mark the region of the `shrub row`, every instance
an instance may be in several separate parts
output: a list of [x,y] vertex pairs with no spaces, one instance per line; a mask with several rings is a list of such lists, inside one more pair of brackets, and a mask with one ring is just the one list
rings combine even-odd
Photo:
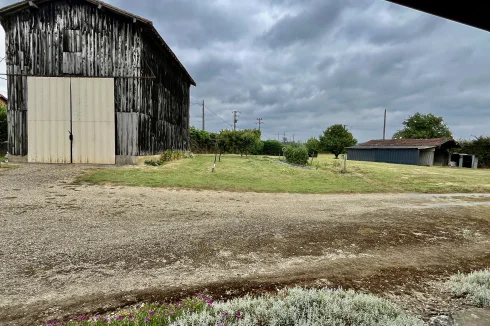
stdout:
[[389,301],[367,294],[360,294],[353,291],[322,289],[315,289],[307,290],[300,288],[279,291],[278,295],[248,296],[227,301],[214,302],[210,298],[200,295],[193,299],[187,299],[176,304],[159,306],[155,305],[144,306],[137,311],[129,312],[110,318],[99,316],[91,317],[81,316],[67,325],[73,326],[84,325],[102,325],[107,324],[120,326],[127,325],[218,326],[252,326],[263,325],[276,326],[299,325],[307,326],[322,325],[404,326],[418,326],[424,325],[422,320],[408,315]]

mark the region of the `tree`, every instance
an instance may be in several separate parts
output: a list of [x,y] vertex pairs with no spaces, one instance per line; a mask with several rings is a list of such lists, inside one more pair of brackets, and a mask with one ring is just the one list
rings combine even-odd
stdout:
[[317,138],[313,137],[309,139],[308,140],[305,145],[308,151],[309,155],[316,157],[321,150],[321,144],[319,140]]
[[0,142],[3,142],[8,140],[8,134],[7,115],[7,109],[5,105],[1,104],[0,105]]
[[448,138],[452,138],[452,134],[450,130],[445,123],[443,117],[437,117],[430,113],[428,114],[422,114],[418,112],[403,122],[404,128],[398,131],[393,135],[393,139],[423,139],[442,138],[446,137]]
[[4,104],[0,104],[0,142],[3,142],[8,140],[8,136],[7,117],[7,108]]
[[333,125],[326,129],[320,137],[321,148],[325,151],[329,152],[335,155],[335,158],[338,159],[339,154],[345,153],[346,148],[357,144],[357,140],[353,136],[343,125],[337,124]]

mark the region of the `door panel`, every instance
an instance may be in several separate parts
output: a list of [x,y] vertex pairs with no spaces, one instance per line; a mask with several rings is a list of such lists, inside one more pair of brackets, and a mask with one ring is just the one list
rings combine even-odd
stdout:
[[28,162],[47,163],[70,163],[70,142],[69,138],[70,122],[70,79],[64,78],[28,77],[28,156]]
[[74,141],[73,142],[73,163],[115,164],[115,121],[114,98],[114,79],[110,78],[71,78],[72,90],[72,120]]

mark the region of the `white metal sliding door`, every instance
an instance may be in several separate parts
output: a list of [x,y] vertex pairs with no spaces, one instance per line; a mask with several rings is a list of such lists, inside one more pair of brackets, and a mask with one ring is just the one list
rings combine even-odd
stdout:
[[69,137],[70,125],[70,78],[65,78],[28,77],[28,162],[47,163],[70,163],[70,141]]
[[[64,78],[28,77],[28,161],[40,163],[76,163],[115,164],[115,121],[114,98],[114,78]],[[69,140],[72,133],[73,139]]]
[[115,164],[115,121],[114,98],[114,79],[110,78],[71,78],[72,100],[72,110],[73,146],[73,163]]

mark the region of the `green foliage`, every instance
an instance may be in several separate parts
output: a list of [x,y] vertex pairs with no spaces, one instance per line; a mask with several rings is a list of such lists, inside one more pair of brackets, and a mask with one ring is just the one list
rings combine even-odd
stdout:
[[443,117],[437,117],[430,113],[428,114],[422,114],[417,112],[417,113],[407,119],[403,122],[404,128],[398,131],[393,135],[393,139],[421,139],[444,138],[442,137],[452,138],[452,134],[450,130],[445,123]]
[[218,134],[197,129],[194,127],[190,127],[190,133],[191,151],[195,153],[214,153],[217,148],[217,142]]
[[460,141],[461,148],[457,152],[468,154],[472,154],[477,156],[479,168],[490,168],[490,137],[479,136],[481,137],[476,137],[472,140],[466,140]]
[[295,164],[304,165],[306,165],[308,161],[309,157],[308,155],[308,151],[305,146],[296,144],[292,145],[290,145],[286,147],[285,157],[287,162]]
[[225,130],[221,131],[218,137],[219,141],[218,142],[220,149],[221,153],[226,152],[236,154],[246,155],[251,154],[255,150],[261,146],[260,143],[261,131],[254,129],[249,129],[245,130],[235,131]]
[[463,297],[473,304],[479,307],[490,307],[490,269],[480,271],[467,274],[458,274],[451,277],[447,284],[450,290],[458,297]]
[[254,148],[252,152],[253,155],[263,155],[264,143],[264,142],[259,139],[259,141],[257,141]]
[[321,149],[321,144],[319,140],[317,138],[313,137],[309,139],[308,140],[305,145],[307,149],[310,156],[316,156],[320,153]]
[[[424,326],[423,320],[408,315],[388,300],[371,295],[342,290],[294,288],[280,291],[276,295],[247,296],[226,301],[214,302],[210,299],[188,299],[176,305],[155,305],[145,306],[137,311],[120,314],[110,320],[110,325],[135,325],[208,326],[224,325],[233,326],[246,326],[269,325],[274,326],[297,325],[353,325],[376,326]],[[70,322],[69,326],[82,325],[103,325],[103,317],[99,316],[97,321],[90,321]]]
[[191,127],[190,131],[191,145],[191,151],[198,153],[228,153],[246,155],[254,153],[259,155],[262,150],[261,134],[259,130],[241,130],[239,131],[223,130],[218,134],[204,131]]
[[147,160],[145,161],[145,165],[152,166],[160,166],[164,164],[165,162],[169,162],[179,160],[185,158],[192,158],[195,156],[190,152],[186,152],[179,150],[166,150],[166,151],[162,153],[159,160]]
[[164,163],[160,160],[147,160],[143,163],[145,163],[145,165],[152,166],[160,166]]
[[336,159],[337,159],[339,155],[346,152],[346,148],[356,145],[357,141],[350,132],[343,127],[343,125],[337,124],[338,125],[333,125],[326,129],[320,137],[321,148],[325,151],[334,154]]
[[[199,295],[193,298],[188,298],[177,303],[165,305],[151,304],[142,306],[138,309],[118,311],[114,316],[103,316],[99,315],[93,316],[80,316],[69,322],[66,326],[84,326],[107,325],[123,326],[130,325],[160,326],[175,325],[175,321],[189,314],[199,314],[207,310],[212,310],[212,300],[203,295]],[[53,326],[59,324],[54,321],[46,325]]]
[[264,144],[262,155],[276,156],[280,156],[283,154],[282,149],[284,146],[282,143],[276,140],[267,140],[263,142]]
[[166,150],[166,151],[162,153],[160,160],[162,162],[169,162],[179,160],[184,158],[184,152],[179,150]]
[[8,133],[7,114],[7,109],[5,105],[1,104],[0,105],[0,142],[3,142],[8,140]]

